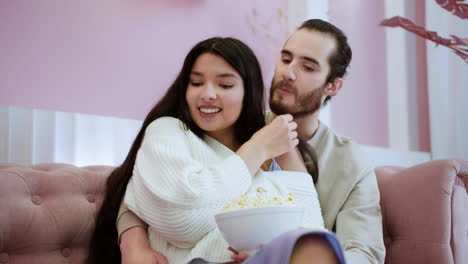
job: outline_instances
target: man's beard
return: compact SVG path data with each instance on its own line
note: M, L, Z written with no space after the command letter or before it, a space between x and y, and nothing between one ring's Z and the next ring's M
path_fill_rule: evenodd
M275 84L273 79L270 91L270 97L269 102L271 111L276 115L289 114L293 115L294 118L299 118L307 116L313 114L319 110L322 104L322 98L323 92L326 86L326 83L320 87L314 89L310 92L304 95L300 96L298 94L297 88L290 84L283 81L276 82ZM277 95L274 99L274 92L280 87L287 87L294 94L295 98L295 103L293 106L289 106L283 103L282 104L282 100L281 95Z

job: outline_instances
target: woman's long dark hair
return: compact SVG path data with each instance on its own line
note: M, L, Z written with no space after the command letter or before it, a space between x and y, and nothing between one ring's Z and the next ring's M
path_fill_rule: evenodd
M239 118L234 126L235 137L241 145L249 140L254 133L265 126L264 111L264 87L260 65L255 55L249 47L239 40L232 38L223 38L215 37L203 41L194 46L186 57L181 71L166 93L146 117L138 134L134 141L124 162L111 173L106 183L105 198L97 216L95 229L91 237L88 262L93 263L121 263L121 257L116 226L116 221L120 205L125 194L126 188L132 175L137 153L142 143L145 131L149 124L160 117L167 116L178 118L193 132L201 137L204 132L191 120L186 99L186 92L192 67L199 56L205 53L210 53L221 57L236 70L243 79L244 89L243 107Z
M305 164L305 166L308 172L312 177L314 184L316 184L318 180L319 176L318 160L315 151L306 141L299 139L299 143L297 147L301 153L303 159Z

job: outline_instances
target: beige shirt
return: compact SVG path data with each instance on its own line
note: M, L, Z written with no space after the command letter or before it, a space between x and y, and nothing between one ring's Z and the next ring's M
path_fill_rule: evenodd
M337 135L324 124L320 123L317 131L313 138L308 142L316 151L319 165L319 178L316 187L325 223L325 227L335 232L343 246L347 263L352 264L384 263L385 253L385 248L383 240L382 219L380 205L380 196L373 166L358 144L349 139Z
M385 249L383 241L382 221L379 201L380 197L373 166L359 146L351 140L337 135L325 125L320 123L318 130L312 139L308 142L317 152L319 167L319 179L316 186L326 228L335 232L343 246L347 263L353 264L384 263ZM147 226L126 208L121 207L117 223L119 237L125 231L136 226ZM271 119L271 115L267 114L267 120Z

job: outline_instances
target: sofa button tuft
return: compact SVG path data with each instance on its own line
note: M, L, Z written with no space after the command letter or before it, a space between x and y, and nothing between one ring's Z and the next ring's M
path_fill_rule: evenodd
M33 196L32 197L32 202L37 205L38 205L42 204L43 200L40 196L36 195L35 195Z
M95 203L96 200L95 195L91 194L87 194L87 198L88 202L93 203Z
M8 263L9 259L9 257L7 253L0 253L0 263Z
M71 255L71 250L68 248L63 248L61 251L62 255L67 258Z

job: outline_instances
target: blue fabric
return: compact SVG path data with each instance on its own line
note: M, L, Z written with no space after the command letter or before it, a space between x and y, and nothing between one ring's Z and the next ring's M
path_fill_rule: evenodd
M261 249L254 255L248 259L242 264L258 264L262 263L275 264L285 264L289 263L294 247L299 239L306 236L322 237L332 249L339 264L345 264L344 253L338 240L333 233L326 231L315 231L307 229L297 229L285 233L276 238Z
M281 167L279 165L274 158L273 160L272 158L272 161L269 168L269 171L281 171Z
M333 233L326 231L316 231L308 229L297 229L285 233L276 238L261 249L254 255L247 259L243 264L285 264L289 263L292 253L297 242L300 238L307 236L313 236L323 238L332 249L339 264L345 264L344 253L338 240ZM220 263L207 262L201 259L191 260L190 264L218 264Z

